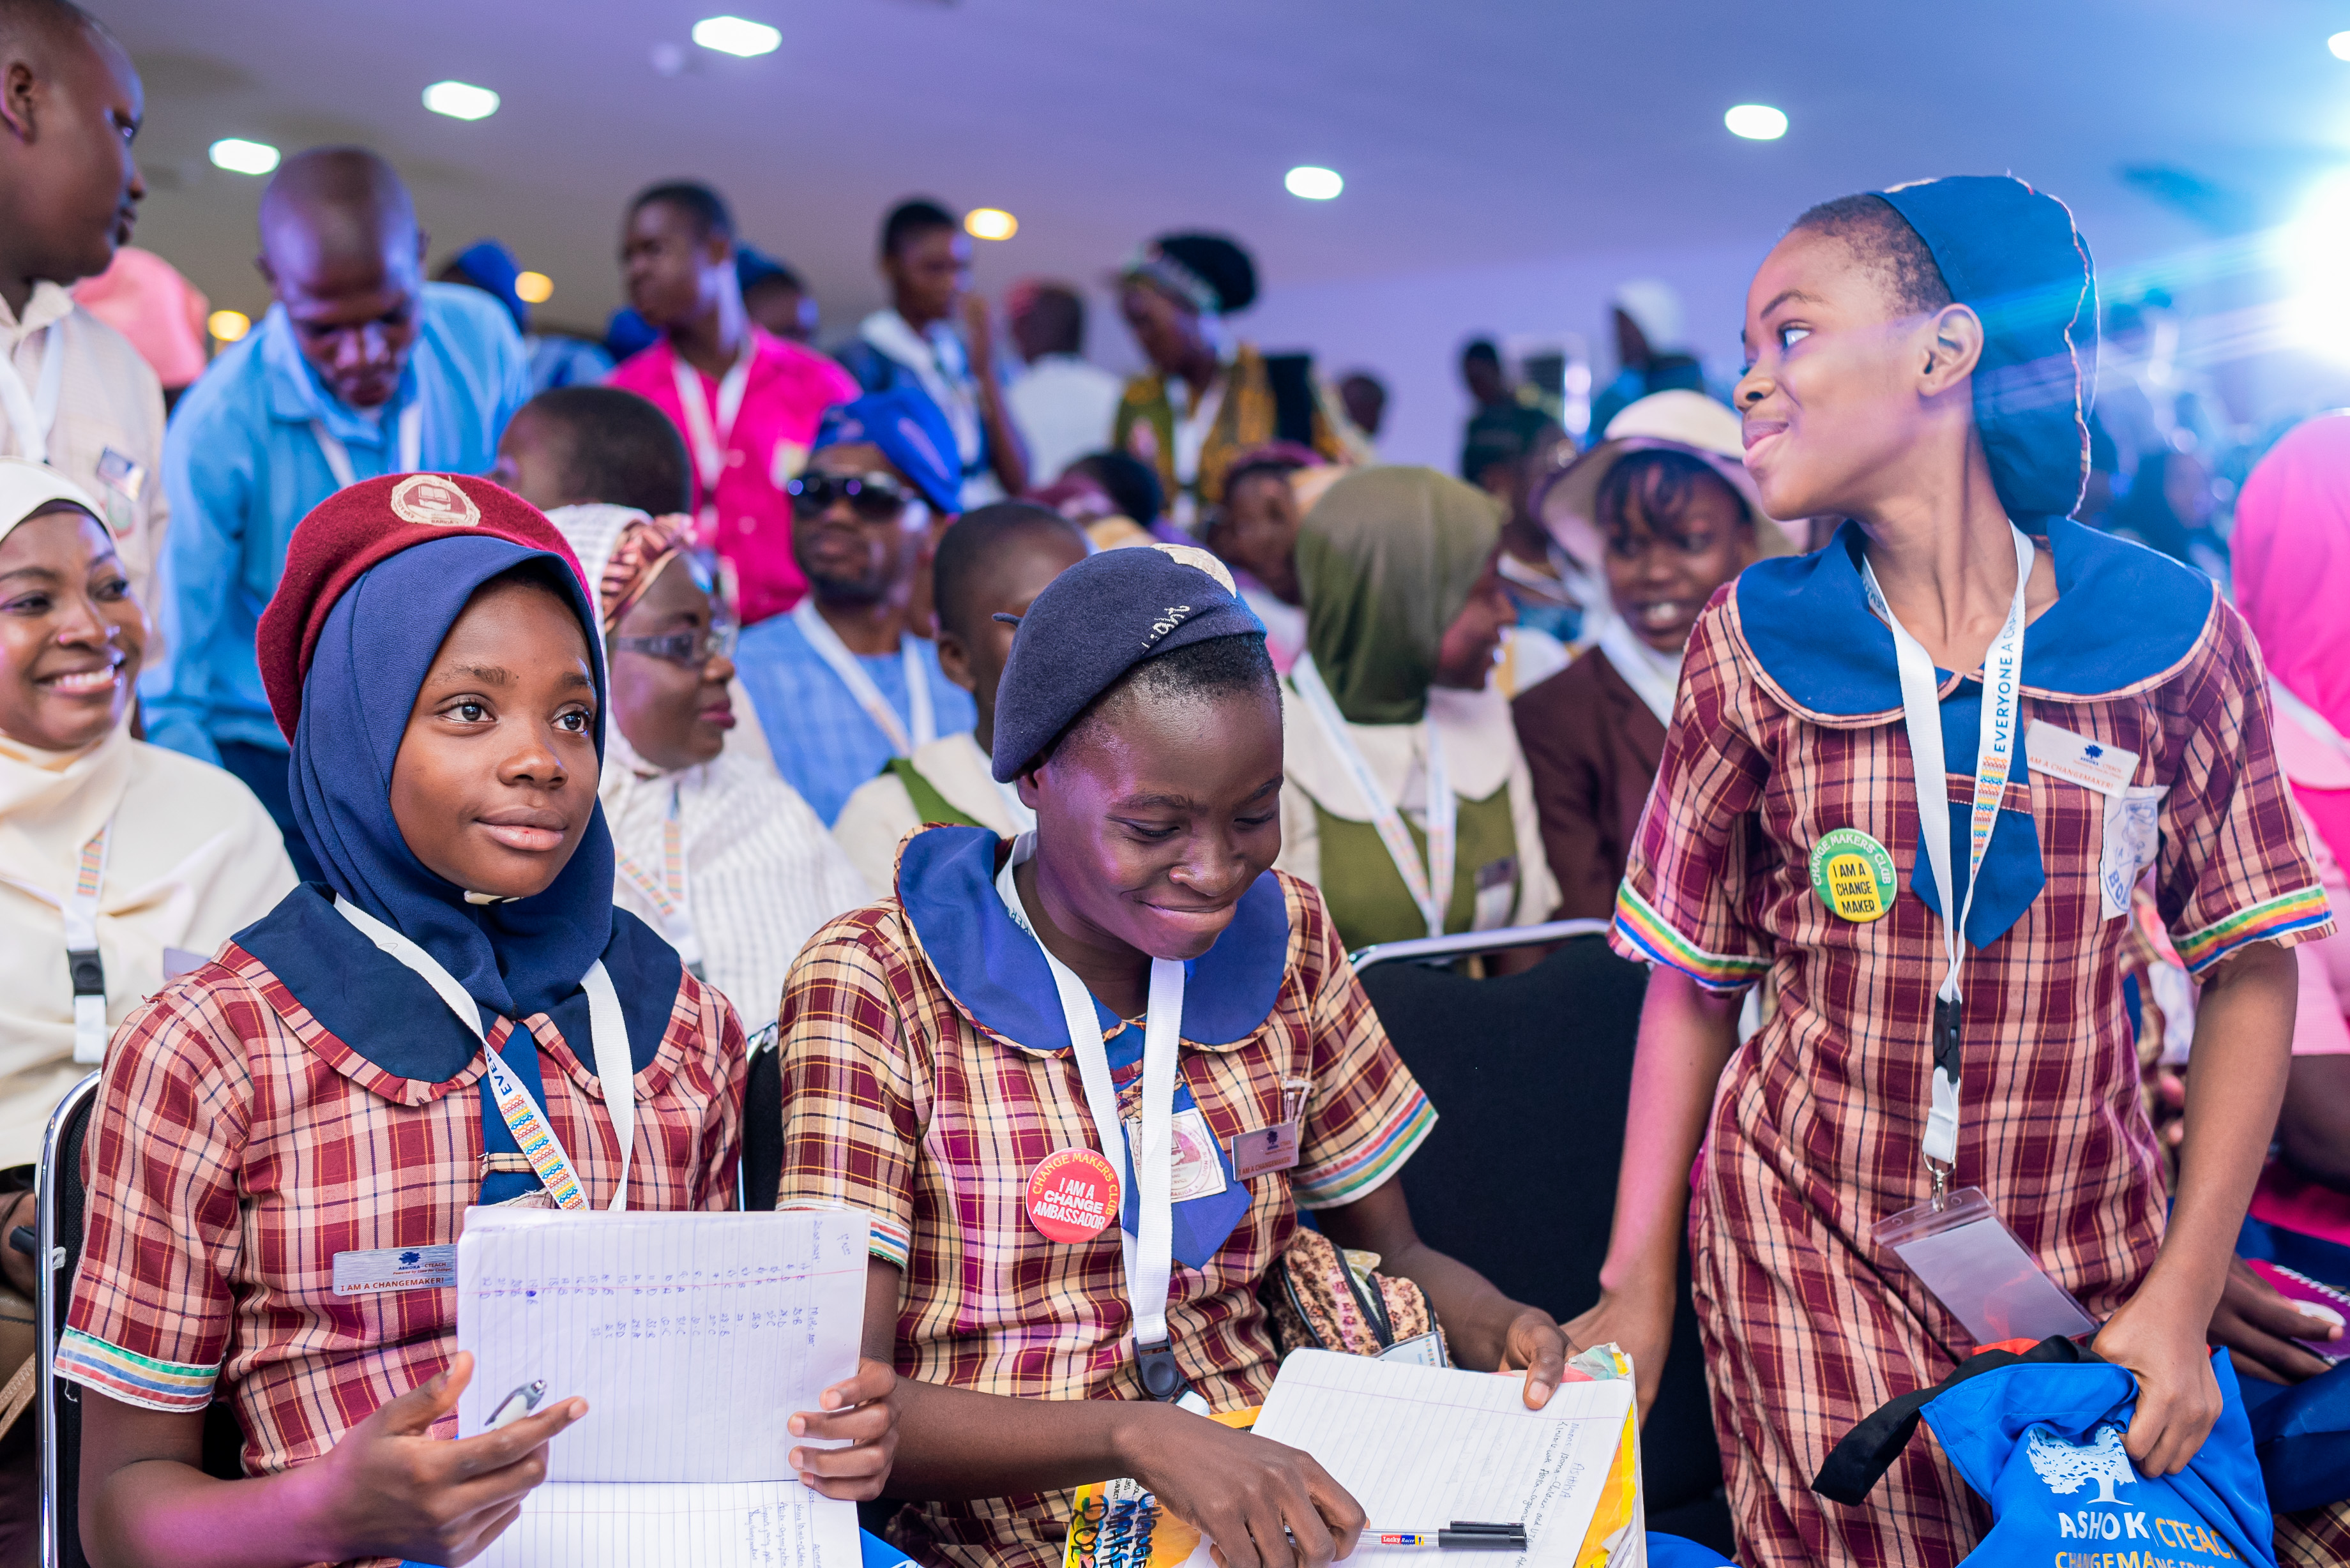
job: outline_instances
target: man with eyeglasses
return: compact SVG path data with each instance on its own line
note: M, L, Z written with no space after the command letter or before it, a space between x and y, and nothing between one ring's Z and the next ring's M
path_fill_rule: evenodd
M952 434L933 403L910 389L892 389L827 411L807 469L785 486L793 505L793 554L811 589L792 612L752 625L742 635L735 660L782 775L830 826L851 793L889 763L940 736L971 729L977 719L972 696L943 677L932 643L913 630L916 591L933 527L951 521L962 483Z

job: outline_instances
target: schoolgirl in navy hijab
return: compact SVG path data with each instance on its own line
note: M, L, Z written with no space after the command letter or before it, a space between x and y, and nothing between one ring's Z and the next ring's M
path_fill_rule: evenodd
M301 523L258 639L265 684L291 748L294 807L325 871L128 1018L111 1040L88 1141L88 1236L57 1368L99 1397L85 1398L81 1516L91 1553L127 1563L268 1562L399 1558L461 1562L510 1523L561 1429L596 1414L563 1394L503 1429L455 1441L454 1404L473 1368L455 1348L454 1246L467 1205L505 1203L569 1209L718 1210L734 1206L745 1052L737 1018L654 931L611 904L614 857L597 797L607 687L597 615L561 535L530 505L484 480L416 473L346 487ZM892 1447L889 1369L868 1363L805 1432L853 1444L790 1457L811 1483L842 1497L878 1493ZM200 1469L205 1407L227 1400L242 1429L244 1482L217 1481Z

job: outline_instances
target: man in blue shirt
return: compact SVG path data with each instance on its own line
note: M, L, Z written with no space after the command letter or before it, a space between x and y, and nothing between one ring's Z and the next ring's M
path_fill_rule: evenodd
M236 773L273 812L302 875L317 874L289 809L286 742L274 722L255 664L255 628L281 576L289 535L309 509L353 481L397 472L486 472L504 422L527 397L527 362L511 317L481 290L423 281L423 236L405 186L386 161L362 149L320 149L286 160L262 199L260 265L276 301L257 329L218 357L179 404L164 441L163 478L173 520L162 564L160 613L171 649L168 663L141 684L148 739Z

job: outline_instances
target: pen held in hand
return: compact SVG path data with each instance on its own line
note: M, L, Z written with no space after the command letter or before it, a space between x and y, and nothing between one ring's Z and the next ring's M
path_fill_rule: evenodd
M498 1405L483 1429L486 1432L494 1431L532 1412L544 1397L547 1386L544 1378L533 1380L516 1387Z

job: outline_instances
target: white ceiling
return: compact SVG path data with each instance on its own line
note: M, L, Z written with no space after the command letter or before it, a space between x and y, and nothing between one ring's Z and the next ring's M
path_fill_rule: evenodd
M2211 183L2225 222L2272 220L2309 175L2350 151L2350 68L2323 47L2350 10L2298 0L1971 0L1962 6L1861 0L1653 0L1612 5L1491 0L91 0L143 68L149 115L139 145L153 187L139 233L223 304L257 311L266 298L249 265L259 182L210 168L203 150L224 135L300 147L356 140L385 151L411 181L439 256L493 234L556 281L548 319L596 324L619 296L612 257L621 204L642 183L683 173L709 179L733 198L747 235L811 276L833 334L879 297L870 257L879 213L910 192L1012 210L1023 225L1014 241L979 246L982 287L1032 271L1097 279L1148 234L1180 224L1228 229L1255 249L1270 291L1670 249L1760 249L1810 201L1930 173L2012 170L2069 199L2105 261L2151 261L2210 244L2213 229L2123 176L2126 165L2159 165ZM783 30L779 52L744 61L687 47L688 72L664 78L650 57L723 4ZM445 77L494 88L504 102L493 119L466 124L426 112L420 89ZM1778 143L1739 142L1721 129L1722 109L1750 99L1783 107L1794 129ZM1348 189L1329 204L1287 197L1283 171L1307 161L1339 169Z

